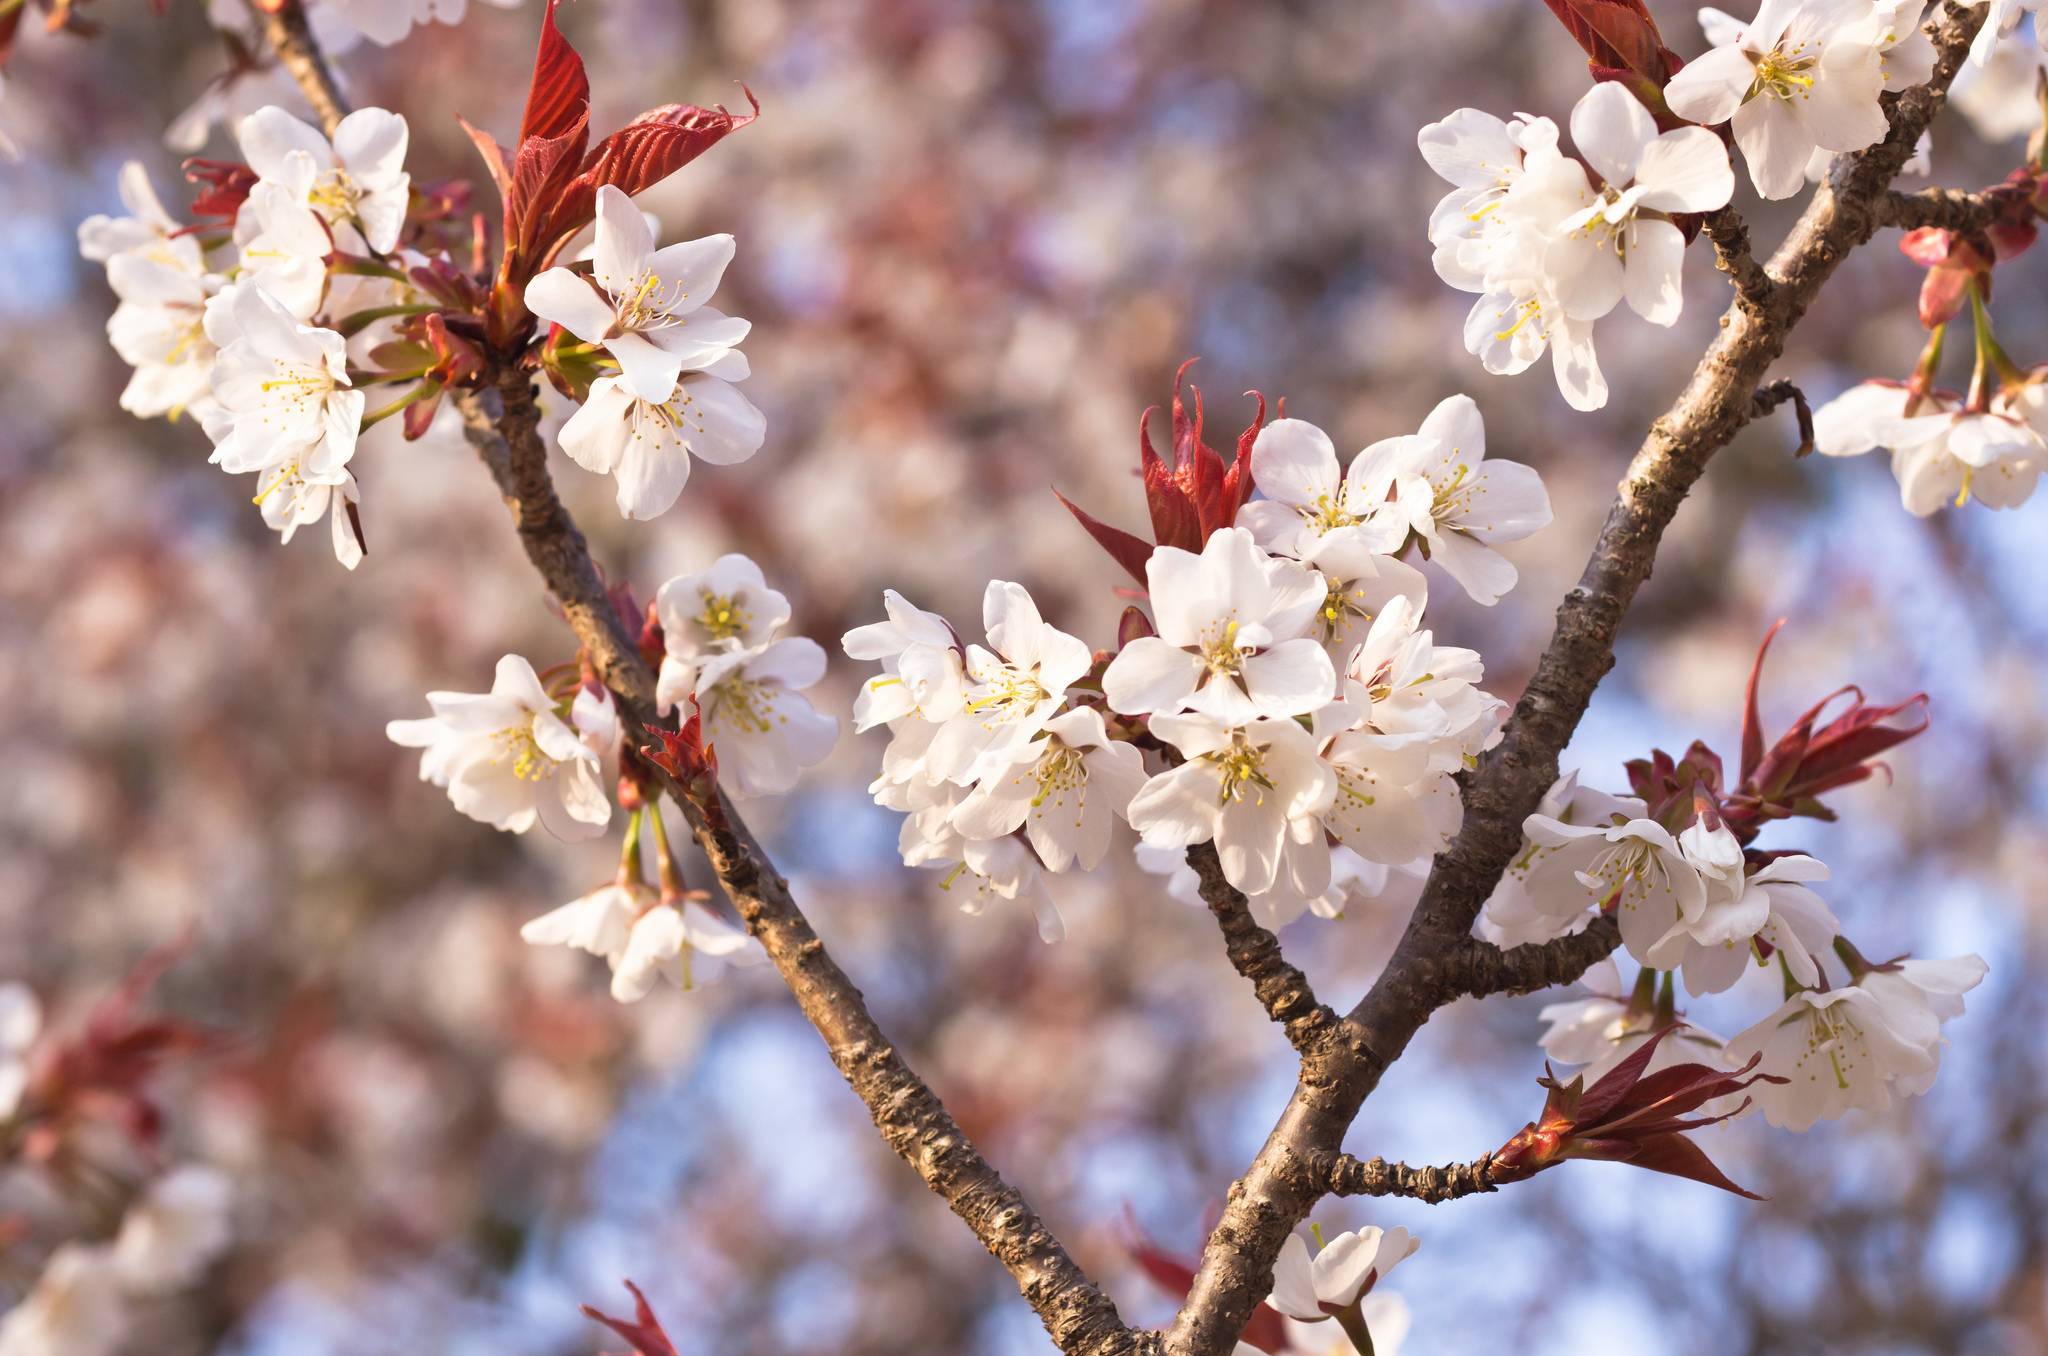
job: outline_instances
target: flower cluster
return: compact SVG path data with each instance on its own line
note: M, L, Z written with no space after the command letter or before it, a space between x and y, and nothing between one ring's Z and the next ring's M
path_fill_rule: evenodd
M1430 215L1435 268L1446 284L1479 295L1465 323L1466 348L1496 375L1522 372L1549 350L1559 387L1575 409L1603 407L1609 392L1593 344L1593 324L1623 302L1649 322L1669 327L1681 314L1685 231L1676 220L1726 206L1735 186L1726 150L1715 133L1693 126L1661 132L1654 114L1618 83L1601 83L1580 99L1569 121L1579 160L1559 150L1559 128L1548 119L1519 115L1512 123L1468 107L1422 129L1418 143L1431 168L1455 186Z
M1495 739L1505 707L1478 687L1482 668L1475 652L1438 645L1423 624L1426 580L1402 553L1438 563L1478 601L1491 604L1516 581L1513 567L1493 548L1536 532L1551 516L1542 484L1527 466L1487 460L1482 418L1466 396L1444 400L1414 434L1379 441L1341 466L1330 438L1312 424L1285 418L1251 429L1229 474L1206 474L1198 422L1180 459L1188 484L1212 487L1187 496L1191 546L1156 544L1142 560L1151 617L1128 613L1114 654L1094 655L1082 641L1047 624L1021 585L992 582L984 603L988 646L965 644L946 620L889 595L889 620L847 634L848 655L882 664L855 707L857 729L888 725L892 738L873 789L877 802L905 813L904 859L973 876L976 896L1032 897L1047 937L1057 935L1056 915L1039 891L1039 870L1090 869L1104 854L1115 818L1125 818L1149 849L1178 852L1212 842L1225 877L1270 925L1343 907L1338 883L1426 860L1458 829L1461 805L1452 777ZM1121 562L1139 539L1078 515ZM1212 499L1233 500L1234 524L1198 527Z
M1728 1186L1691 1146L1672 1144L1669 1135L1758 1106L1771 1124L1801 1130L1854 1108L1873 1109L1927 1090L1939 1060L1942 1022L1962 1013L1962 997L1986 972L1981 959L1866 961L1812 885L1828 878L1827 867L1809 855L1750 846L1767 822L1796 816L1833 817L1819 796L1872 775L1878 755L1926 727L1898 722L1919 712L1924 697L1888 706L1868 706L1854 689L1852 705L1821 726L1821 702L1767 749L1758 726L1755 675L1751 676L1740 781L1727 788L1718 756L1696 743L1680 761L1661 753L1629 765L1633 796L1609 796L1562 779L1524 826L1524 848L1486 906L1481 931L1501 945L1543 941L1584 927L1599 912L1615 917L1626 952L1643 967L1628 991L1611 962L1595 968L1583 981L1591 996L1545 1007L1545 1051L1561 1064L1586 1066L1573 1085L1552 1083L1552 1106L1515 1152L1534 1169L1573 1153L1614 1156ZM1675 999L1678 983L1695 996L1729 991L1751 966L1777 968L1787 995L1780 1007L1729 1041L1684 1021ZM1617 1156L1618 1131L1585 1128L1624 1105L1639 1079L1647 1090L1642 1113L1629 1123L1657 1141ZM1680 1124L1670 1117L1698 1109L1707 1119ZM1670 1101L1681 1087L1690 1091L1682 1107Z

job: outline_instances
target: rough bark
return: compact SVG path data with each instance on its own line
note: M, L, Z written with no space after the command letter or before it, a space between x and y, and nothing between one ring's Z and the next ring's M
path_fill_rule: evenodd
M1755 395L1795 325L1845 256L1882 225L1891 184L1939 108L1985 12L1949 3L1932 28L1938 62L1932 81L1893 100L1888 138L1868 151L1841 157L1765 270L1770 288L1739 288L1714 341L1677 400L1655 424L1631 461L1581 580L1559 607L1554 633L1501 739L1464 783L1464 827L1437 861L1405 931L1379 980L1304 1064L1292 1099L1247 1172L1233 1185L1186 1302L1166 1336L1171 1356L1222 1356L1267 1288L1280 1244L1322 1194L1311 1156L1338 1152L1345 1132L1383 1073L1433 1011L1460 995L1459 972L1477 913L1521 843L1520 825L1558 774L1557 759L1608 669L1622 618L1651 569L1662 533L1709 461L1753 417Z
M1201 896L1216 918L1226 943L1226 954L1235 969L1251 982L1259 1001L1297 1050L1307 1052L1336 1024L1336 1014L1317 999L1305 976L1283 958L1278 938L1251 917L1246 897L1225 880L1213 843L1202 843L1188 849L1187 860L1198 874Z
M1310 1156L1306 1161L1310 1170L1322 1172L1328 1193L1340 1196L1401 1196L1438 1204L1476 1194L1490 1193L1498 1189L1492 1177L1492 1154L1470 1163L1417 1168L1403 1163L1390 1163L1379 1157L1364 1161L1347 1154Z

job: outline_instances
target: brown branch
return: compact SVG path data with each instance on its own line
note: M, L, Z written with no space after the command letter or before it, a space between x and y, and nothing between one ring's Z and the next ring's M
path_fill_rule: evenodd
M322 127L330 137L350 108L309 28L300 0L279 0L275 9L253 4L265 38L286 71L294 78Z
M1662 534L1709 461L1752 417L1755 394L1796 324L1844 257L1876 232L1888 189L1939 108L1984 14L1951 1L1932 28L1938 60L1929 84L1903 92L1893 103L1885 142L1864 152L1839 157L1767 269L1775 284L1761 303L1739 296L1688 384L1633 457L1578 586L1562 601L1553 635L1498 744L1464 782L1464 827L1436 862L1399 944L1377 982L1318 1049L1305 1057L1295 1093L1259 1154L1232 1190L1165 1347L1172 1356L1221 1356L1267 1291L1280 1244L1323 1192L1308 1155L1336 1152L1364 1100L1430 1014L1457 996L1460 965L1476 915L1521 843L1521 824L1556 777L1558 757L1610 667L1619 624L1651 569Z
M1908 230L1931 226L1967 233L1979 232L1991 224L2008 205L2012 190L2001 187L1979 192L1934 188L1911 193L1891 190L1877 201L1880 225Z
M1717 268L1730 276L1739 297L1750 306L1759 308L1768 305L1776 285L1753 256L1748 228L1737 209L1732 204L1703 217L1703 230L1715 249Z
M701 797L665 778L666 788L686 812L698 842L749 931L757 938L826 1046L836 1067L867 1108L882 1137L959 1216L1008 1271L1062 1352L1092 1356L1134 1356L1154 1349L1155 1338L1127 1329L1110 1300L1091 1282L1021 1195L982 1157L937 1096L908 1065L873 1019L859 990L830 956L772 864L730 805ZM510 508L523 546L627 720L630 739L657 723L653 677L606 595L603 581L581 533L553 488L530 374L501 362L491 371L491 386L458 397L466 432Z
M1365 1161L1348 1154L1318 1154L1305 1158L1306 1170L1320 1174L1327 1193L1340 1196L1398 1196L1416 1199L1432 1205L1498 1190L1492 1174L1492 1154L1470 1163L1417 1168L1403 1163L1390 1163L1378 1156Z
M1611 916L1602 915L1577 934L1504 949L1482 939L1469 937L1452 954L1455 984L1466 996L1483 997L1498 994L1525 994L1576 981L1589 968L1612 953L1620 943L1619 926Z
M1763 418L1788 401L1793 404L1800 442L1794 452L1795 457L1802 458L1811 454L1815 450L1816 440L1813 411L1803 391L1790 380L1780 379L1761 387L1753 397L1751 411L1752 418Z
M1199 876L1201 896L1217 919L1226 943L1226 953L1234 968L1253 984L1255 994L1273 1020L1281 1024L1291 1044L1304 1053L1313 1048L1336 1023L1336 1013L1318 1001L1304 974L1284 960L1277 936L1252 919L1245 896L1226 881L1213 844L1205 843L1189 848L1186 859Z

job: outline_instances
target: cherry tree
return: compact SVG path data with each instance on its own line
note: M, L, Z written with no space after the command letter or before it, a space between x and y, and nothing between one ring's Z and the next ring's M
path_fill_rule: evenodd
M1586 58L1586 92L1561 117L1464 107L1407 130L1449 192L1413 215L1442 283L1475 296L1462 336L1472 367L1449 374L1427 418L1354 449L1278 398L1218 451L1183 366L1159 450L1142 420L1137 502L1063 504L1124 611L1112 634L1076 635L1012 579L987 580L979 623L962 625L892 590L832 648L792 631L793 603L745 553L666 580L627 578L598 561L555 487L549 447L614 486L623 519L656 520L720 469L770 452L770 425L747 395L749 322L716 307L734 236L668 240L634 200L773 111L664 103L599 136L588 69L545 8L521 124L504 135L464 122L483 173L412 164L404 110L349 107L329 49L462 18L459 5L259 0L245 36L268 50L265 84L194 111L230 125L239 158L188 162L197 196L177 214L136 164L120 173L125 215L90 218L77 236L118 297L107 337L134 374L120 401L137 418L183 418L281 541L317 527L344 570L376 569L379 498L406 492L358 439L386 419L417 440L439 419L459 423L565 631L555 653L504 658L386 716L390 741L418 753L419 795L505 833L620 840L617 871L519 930L526 942L588 953L591 982L622 1003L771 967L888 1144L1008 1273L1064 1353L1388 1352L1438 1319L1380 1286L1423 1241L1402 1227L1304 1234L1325 1196L1402 1196L1437 1204L1504 1189L1577 1158L1614 1161L1747 1197L1694 1134L1743 1116L1792 1133L1928 1092L1981 958L1897 955L1885 937L1848 937L1799 824L1836 818L1831 793L1886 772L1883 755L1931 727L1926 697L1840 687L1778 732L1759 712L1771 633L1760 638L1732 760L1699 741L1608 769L1559 766L1680 504L1742 428L1790 406L1798 456L1887 452L1909 515L2020 508L2048 463L2048 370L2010 357L1993 329L1993 274L2032 245L2047 204L2041 131L2006 181L1979 191L1898 189L1965 65L1991 66L2032 5L1901 0L1766 0L1748 19L1704 10L1700 37L1665 35L1640 0L1547 0ZM1059 880L1125 853L1214 916L1223 953L1285 1036L1297 1084L1264 1145L1239 1175L1198 1259L1140 1253L1181 1307L1164 1331L1137 1330L902 1056L745 821L750 802L784 794L849 738L871 755L875 804L900 816L900 857L967 912L1026 910L1044 942L1064 944ZM1540 660L1512 702L1489 691L1484 656L1437 640L1431 596L1519 608L1517 569L1498 548L1553 530L1550 492L1461 387L1549 364L1572 408L1602 408L1614 373L1647 387L1679 378L1616 360L1632 329L1680 319L1690 250L1711 251L1728 293L1714 340L1633 456ZM1488 1153L1420 1168L1344 1150L1353 1120L1422 1025L1453 1001L1580 986L1544 1011L1539 1104ZM105 1310L80 1295L187 1285L221 1243L227 1184L195 1165L167 1171L129 1205L111 1243L62 1249L0 1332L0 1353L92 1349ZM74 1046L45 1042L33 994L0 988L0 1096L15 1153L58 1154L81 1107L116 1105L143 1136L147 1065L211 1038L171 1023L132 1029L136 986ZM1923 269L1924 356L1909 374L1877 373L1819 409L1772 371L1846 256L1889 231ZM1393 957L1349 1006L1326 1002L1282 952L1278 928L1371 905L1395 874L1422 882ZM1783 1001L1725 1039L1688 1020L1688 1000L1728 992L1756 968L1775 973ZM630 1280L634 1318L590 1314L645 1356L687 1350ZM1740 201L1805 197L1783 243L1760 261ZM1937 386L1950 334L1967 310L1975 363L1966 393ZM861 673L858 700L837 712L812 692L835 663ZM574 412L546 427L542 383Z

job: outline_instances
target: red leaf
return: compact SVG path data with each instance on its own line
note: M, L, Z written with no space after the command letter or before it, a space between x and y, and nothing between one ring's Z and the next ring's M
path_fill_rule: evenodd
M606 1326L628 1341L639 1356L680 1356L640 1289L629 1279L623 1283L634 1297L636 1305L635 1319L631 1322L611 1317L587 1304L580 1306L582 1312L591 1319Z
M741 117L719 107L711 109L674 104L627 125L604 139L586 163L578 183L588 179L593 196L597 187L614 184L629 195L636 195L674 173L731 132L754 121L759 116L759 104L747 90L754 111Z
M1633 1166L1701 1182L1752 1200L1767 1199L1741 1187L1727 1178L1698 1145L1676 1133L1647 1138L1639 1142L1631 1156L1623 1160Z
M1132 534L1105 524L1080 508L1055 489L1055 496L1114 560L1142 585L1146 583L1145 565L1153 549L1151 545Z
M500 195L501 205L509 200L512 177L512 166L502 146L487 132L477 127L458 115L456 120L469 137L483 159Z
M1780 618L1769 629L1757 653L1747 685L1742 730L1741 761L1741 777L1746 782L1755 772L1763 755L1763 738L1759 722L1758 691L1760 676L1767 652L1775 636L1786 623L1786 619Z
M1641 0L1545 0L1547 5L1588 56L1589 66L1624 69L1646 78L1659 89L1682 63L1663 44L1655 23Z
M533 138L556 139L572 131L580 123L587 127L589 108L589 83L582 58L559 31L554 17L559 0L548 0L533 73L519 135L521 145Z

